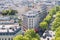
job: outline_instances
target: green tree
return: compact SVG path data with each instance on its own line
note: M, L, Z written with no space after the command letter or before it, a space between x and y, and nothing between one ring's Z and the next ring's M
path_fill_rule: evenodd
M56 30L55 36L55 40L60 40L60 25Z
M60 40L60 37L58 37L54 40Z
M33 38L31 39L33 40L37 40L39 39Z
M44 20L45 21L48 23L50 23L50 20L53 18L49 15L48 14Z
M14 15L18 12L16 10L9 10L9 15Z
M51 30L52 29L54 32L56 29L57 28L60 26L60 18L58 17L56 17L52 24Z
M52 8L49 12L49 15L54 16L52 15L56 14L56 7Z
M23 35L19 35L15 37L14 36L13 40L23 40Z
M60 11L59 11L57 12L56 13L56 17L60 17Z
M23 36L23 40L29 40L29 37Z
M14 14L19 13L15 10L9 9L11 10L4 10L2 11L2 15L16 15Z
M27 30L24 35L19 35L13 38L13 40L40 40L40 36L32 29L31 30Z
M56 11L60 11L60 6L56 6Z
M8 15L7 10L3 10L2 13L2 15L7 15L7 13Z
M29 35L27 37L31 38L29 39L32 40L32 38L37 38L35 39L40 40L40 38L38 34L36 34L36 33L32 28L31 30L27 30L25 33L25 35Z
M52 25L51 29L54 31L56 30L56 27L57 29L60 25L60 11L56 12L56 17L53 22Z
M48 23L46 22L42 22L39 24L40 28L45 29L49 28L48 27Z

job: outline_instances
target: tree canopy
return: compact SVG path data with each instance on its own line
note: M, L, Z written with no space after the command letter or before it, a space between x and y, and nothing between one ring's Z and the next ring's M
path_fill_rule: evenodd
M4 10L2 11L2 15L14 15L18 12L15 10L9 9L11 10Z
M57 12L56 13L56 17L60 17L60 11L59 11Z
M52 8L49 12L49 16L50 14L51 16L55 14L56 14L56 7Z
M48 27L48 23L44 21L39 24L40 28L45 29L49 28Z
M56 12L56 17L53 22L52 24L52 28L51 29L55 31L60 25L60 11Z
M60 28L59 26L56 30L55 36L55 40L60 40Z
M40 40L40 36L32 29L31 30L27 30L24 34L25 35L19 35L13 38L13 40Z
M50 23L50 21L52 17L53 16L47 15L45 19L43 20L46 21L48 23Z

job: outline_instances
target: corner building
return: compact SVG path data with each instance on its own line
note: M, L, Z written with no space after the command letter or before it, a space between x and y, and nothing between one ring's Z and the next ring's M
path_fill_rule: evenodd
M36 11L31 11L33 10L26 12L28 13L23 14L23 30L32 29L38 28L40 18L39 17L39 13Z

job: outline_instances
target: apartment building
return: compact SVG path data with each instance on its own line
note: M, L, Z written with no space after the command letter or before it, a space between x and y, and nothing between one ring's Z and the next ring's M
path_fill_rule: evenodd
M39 13L36 11L28 11L27 13L23 14L23 30L31 29L38 28L38 26L40 18L39 17Z
M20 34L21 32L21 27L19 26L18 19L13 17L7 16L1 16L0 19L0 40L13 40L13 36L14 38L15 36Z

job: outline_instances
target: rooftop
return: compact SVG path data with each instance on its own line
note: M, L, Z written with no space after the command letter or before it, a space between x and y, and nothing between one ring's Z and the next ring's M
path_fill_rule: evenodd
M8 16L1 16L0 19L0 24L11 24L18 23L18 18L16 18Z
M15 33L15 31L16 31L21 28L18 26L20 25L16 24L12 25L14 24L10 25L0 25L0 34L7 33Z
M29 11L22 15L29 16L35 16L39 14L38 11L31 11L33 10Z
M3 16L1 17L0 18L0 35L14 35L19 31L22 29L20 27L18 21L15 21L19 19L13 17L12 19L10 16Z

